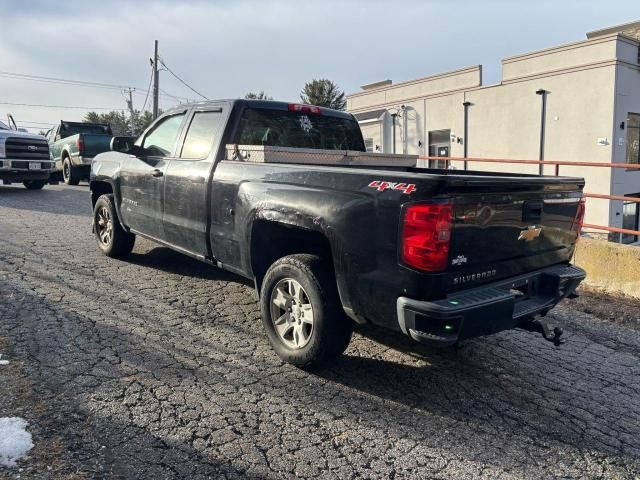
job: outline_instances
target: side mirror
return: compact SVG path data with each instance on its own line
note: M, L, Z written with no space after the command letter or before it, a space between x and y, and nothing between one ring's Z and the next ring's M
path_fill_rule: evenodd
M135 137L121 136L113 136L110 142L110 151L116 151L125 153L131 150L133 146L135 141Z

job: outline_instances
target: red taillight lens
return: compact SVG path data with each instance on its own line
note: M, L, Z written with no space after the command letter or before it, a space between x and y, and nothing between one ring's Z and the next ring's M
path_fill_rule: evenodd
M448 264L449 250L451 235L453 215L453 205L449 203L443 204L417 204L409 206L405 211L402 233L402 261L409 266L420 270L433 272L446 270Z
M78 137L76 141L78 150L80 154L84 153L84 149L85 145L84 144L84 140L80 137Z
M581 198L580 202L578 204L575 216L571 226L571 230L576 231L578 236L581 234L582 226L584 222L585 210L585 199Z
M320 115L322 114L320 107L311 105L299 104L288 104L288 110L293 112L306 113Z

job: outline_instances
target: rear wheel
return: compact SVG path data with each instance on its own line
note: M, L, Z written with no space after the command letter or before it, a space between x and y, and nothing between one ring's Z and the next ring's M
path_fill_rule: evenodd
M108 256L114 258L121 258L126 256L132 251L135 241L135 235L125 231L121 226L114 206L113 195L106 194L99 197L95 205L93 215L93 228L98 246L103 253Z
M344 314L341 307L333 273L328 262L317 256L306 254L297 254L282 258L274 263L266 273L260 293L260 301L263 324L272 347L283 360L302 368L319 365L341 354L347 347L351 337L353 324Z
M71 163L69 157L65 157L63 161L63 179L65 184L70 185L78 185L80 180L80 176L78 170Z
M27 189L32 190L39 190L43 188L48 182L47 180L26 180L22 183Z

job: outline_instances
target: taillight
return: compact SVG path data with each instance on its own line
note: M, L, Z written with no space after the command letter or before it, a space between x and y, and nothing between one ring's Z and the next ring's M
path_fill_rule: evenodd
M320 115L322 114L320 107L311 105L301 104L288 104L288 110L293 112L306 113Z
M405 210L404 221L402 229L402 260L406 265L420 270L433 272L446 270L448 263L453 215L453 206L450 202L440 204L417 204L411 205Z
M581 198L580 202L579 202L577 207L576 214L572 223L571 228L572 231L576 231L578 236L580 236L584 220L585 212L585 199Z
M79 153L82 154L84 153L84 147L85 149L84 141L82 137L78 137L76 141L77 146L78 150Z

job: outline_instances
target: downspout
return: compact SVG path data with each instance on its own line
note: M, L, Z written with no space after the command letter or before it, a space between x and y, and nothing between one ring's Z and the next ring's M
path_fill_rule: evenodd
M395 154L396 152L396 121L397 113L393 113L391 114L392 120L392 153Z
M408 108L407 108L403 106L403 114L402 118L403 124L403 154L407 155L408 143L408 137L407 139L408 131L408 120L409 122L408 113Z
M539 151L539 160L542 161L544 160L545 134L546 124L546 107L548 90L540 89L536 91L536 94L540 95L542 99L541 112L540 142ZM539 164L539 175L543 175L543 164Z
M463 102L464 110L464 121L463 144L463 148L464 166L464 170L468 170L468 161L466 160L468 157L468 110L472 103L466 100ZM465 94L466 97L466 91Z

